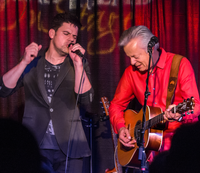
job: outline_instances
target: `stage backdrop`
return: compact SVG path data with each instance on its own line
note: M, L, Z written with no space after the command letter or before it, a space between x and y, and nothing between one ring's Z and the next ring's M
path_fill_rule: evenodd
M136 25L146 25L159 38L160 44L165 50L186 56L190 61L194 69L197 81L198 89L200 86L200 77L198 68L200 64L199 59L200 55L199 51L200 45L199 40L199 0L0 0L0 74L1 76L18 63L23 55L25 47L32 42L42 44L44 50L48 46L49 40L48 33L48 29L52 18L55 14L66 11L70 11L76 14L80 19L83 26L80 31L78 42L86 49L86 57L89 61L92 75L92 83L95 93L95 98L89 109L88 114L93 116L93 133L92 137L93 147L93 171L96 173L102 173L107 168L111 168L114 166L113 161L113 148L111 139L109 121L98 121L103 114L100 101L101 96L106 96L108 100L112 100L116 88L125 68L130 64L129 59L117 45L120 36L122 32L131 26ZM9 117L20 122L23 115L24 101L24 92L22 87L18 92L7 98L0 98L0 117Z

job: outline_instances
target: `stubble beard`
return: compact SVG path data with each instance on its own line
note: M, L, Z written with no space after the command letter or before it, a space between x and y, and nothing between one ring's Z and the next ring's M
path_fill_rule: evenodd
M69 52L69 48L66 46L62 46L60 50L62 55L67 55Z
M55 48L59 55L64 56L66 56L69 52L69 50L67 46L63 46L60 48L59 48L55 46Z

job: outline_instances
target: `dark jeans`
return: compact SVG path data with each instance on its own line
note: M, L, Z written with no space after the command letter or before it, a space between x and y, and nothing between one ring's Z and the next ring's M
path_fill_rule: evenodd
M40 150L42 157L42 173L65 173L66 157L66 155L62 152L59 150L46 150L42 149L44 150ZM72 158L68 158L68 164L67 173L82 173L83 163L83 158L74 159Z

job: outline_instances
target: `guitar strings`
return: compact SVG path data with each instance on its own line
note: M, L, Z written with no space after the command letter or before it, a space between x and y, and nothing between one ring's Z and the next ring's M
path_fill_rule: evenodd
M164 117L160 116L165 114L164 113L163 111L162 113L154 117L151 119L147 120L145 123L145 130L146 130L152 126L151 122L153 118L156 120L155 121L154 125L164 120ZM136 128L140 129L138 128L142 129L140 128L142 123L140 122L139 124L135 125L135 126L130 128L130 123L129 126L129 130L132 130Z

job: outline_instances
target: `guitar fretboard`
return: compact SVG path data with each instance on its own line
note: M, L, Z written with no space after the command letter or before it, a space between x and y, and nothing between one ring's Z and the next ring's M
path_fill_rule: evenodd
M164 116L163 118L164 113L162 113L153 118L147 121L146 120L145 126L145 130L146 130L159 123L164 120Z

